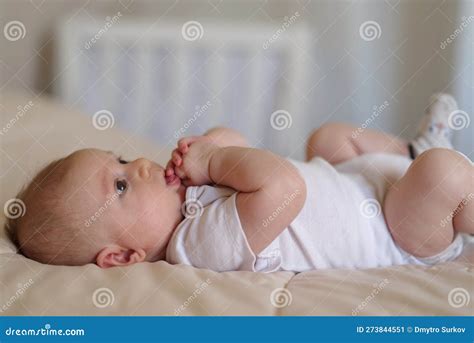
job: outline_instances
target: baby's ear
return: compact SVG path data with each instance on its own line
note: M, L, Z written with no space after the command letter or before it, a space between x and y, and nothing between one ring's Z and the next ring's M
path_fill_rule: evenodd
M124 248L116 245L112 245L104 248L100 251L96 258L96 263L99 267L104 268L108 268L116 266L123 266L130 265L136 263L142 262L145 260L146 254L142 248L137 250Z

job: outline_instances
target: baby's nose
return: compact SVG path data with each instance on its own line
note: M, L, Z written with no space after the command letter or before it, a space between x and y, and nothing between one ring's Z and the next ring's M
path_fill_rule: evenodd
M150 176L150 165L149 161L143 158L140 158L136 160L136 162L138 166L138 174L140 178L144 179L148 179Z

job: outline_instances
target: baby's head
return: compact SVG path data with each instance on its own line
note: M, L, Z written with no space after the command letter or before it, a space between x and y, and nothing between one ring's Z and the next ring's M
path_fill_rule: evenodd
M7 221L7 230L21 253L30 258L43 263L62 265L83 265L89 263L96 263L101 267L122 266L144 261L155 261L165 258L166 247L174 230L182 219L181 206L184 201L185 188L178 179L167 183L164 168L153 162L142 158L127 162L112 153L94 149L84 149L51 163L38 173L31 182L17 197L25 203L26 211L22 217Z

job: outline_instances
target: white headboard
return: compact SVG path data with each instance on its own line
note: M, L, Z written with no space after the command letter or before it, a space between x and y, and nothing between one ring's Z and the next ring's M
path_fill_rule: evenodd
M58 67L61 75L57 83L56 93L67 103L91 114L104 110L111 113L115 124L152 138L162 144L173 143L181 136L200 133L214 125L226 125L242 131L253 144L297 157L302 155L307 111L303 90L307 90L308 73L306 64L310 59L310 37L305 27L298 23L298 13L284 19L279 30L277 25L259 25L240 22L235 23L159 21L155 22L129 21L120 12L106 19L78 18L58 26L59 40L57 47Z

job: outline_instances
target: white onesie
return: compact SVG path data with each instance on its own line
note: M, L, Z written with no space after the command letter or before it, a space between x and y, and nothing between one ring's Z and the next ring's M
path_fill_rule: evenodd
M240 270L264 272L281 271L291 271L298 272L316 269L341 268L369 268L405 264L415 264L428 265L454 259L461 253L463 246L462 236L458 235L447 249L433 257L418 258L405 252L394 243L382 213L382 203L389 186L402 176L411 163L410 159L399 155L379 154L366 154L334 166L317 157L308 162L291 161L298 169L306 182L307 198L302 210L288 227L266 248L256 256L250 248L241 225L236 205L236 191L226 187L203 186L186 188L186 203L189 215L178 225L167 247L166 260L173 264L185 264L217 271L231 271ZM262 227L265 219L276 213L263 214Z

